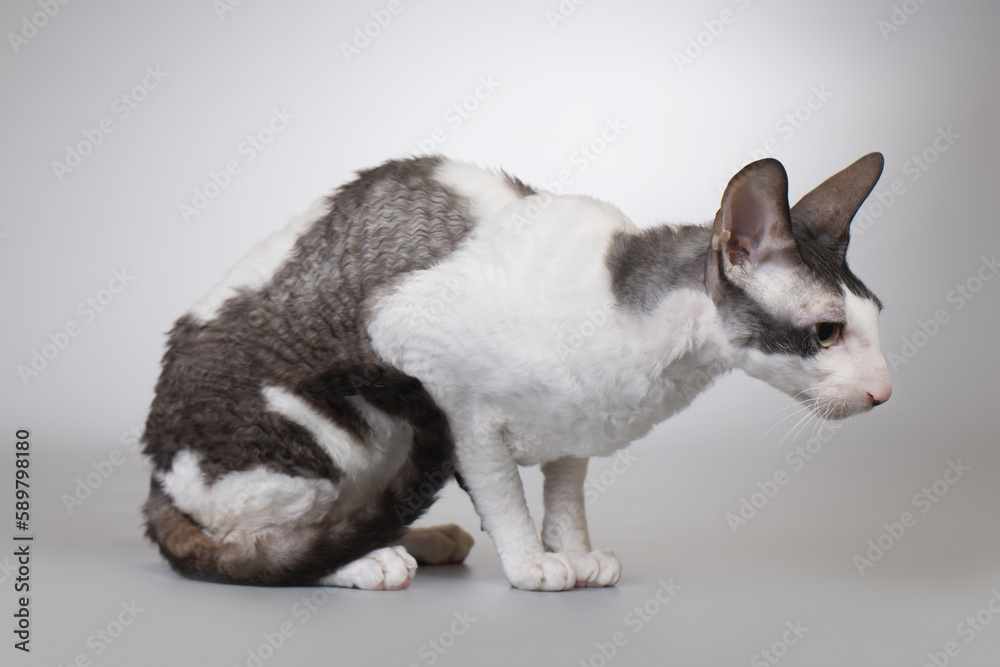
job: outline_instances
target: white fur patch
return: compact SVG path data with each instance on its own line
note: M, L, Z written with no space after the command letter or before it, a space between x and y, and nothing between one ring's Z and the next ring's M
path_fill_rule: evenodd
M871 300L859 298L845 289L846 294L845 299L847 325L844 337L846 349L850 356L854 370L854 380L859 393L862 393L861 402L865 402L866 394L880 402L886 401L891 395L891 382L885 360L881 352L878 325L879 307Z
M720 369L699 373L694 381L680 379L698 365L693 358L716 358L723 338L711 300L685 289L669 297L663 309L643 319L617 308L604 255L614 232L636 230L633 224L615 207L587 197L559 197L545 193L516 200L490 219L480 220L460 248L434 267L411 274L374 303L368 328L375 350L390 363L420 379L453 420L453 429L466 433L484 430L476 415L492 414L504 427L504 441L520 464L531 464L567 456L606 455L649 431L652 425L687 405L697 392L673 392L676 387L707 384ZM679 363L676 373L665 368Z
M851 333L880 354L880 347L878 323L879 310L877 304L868 299L863 299L857 296L844 287L845 297L845 311L848 328Z
M246 471L231 472L219 478L210 487L206 484L199 462L200 456L190 450L182 450L175 456L170 472L156 474L158 479L177 507L192 517L221 541L234 532L254 533L268 528L297 522L314 523L320 520L329 510L337 495L334 485L329 480L297 477L271 472L259 467Z
M364 446L356 442L352 435L332 422L309 406L303 399L280 387L266 386L262 391L267 402L267 409L277 413L306 429L330 456L336 466L348 477L356 477L371 466L373 462L366 452Z
M286 226L255 245L243 258L226 273L222 280L197 302L188 313L202 323L212 320L225 303L241 291L259 289L270 281L274 274L284 265L297 241L313 223L328 212L328 204L325 197L313 201L307 211L291 220Z
M758 350L747 350L743 367L748 374L763 380L800 400L811 400L815 412L833 418L842 418L871 409L873 399L883 403L891 394L891 385L885 362L880 349L878 329L878 307L873 301L856 296L845 288L840 310L842 317L829 320L845 322L842 334L836 343L812 356L806 358L787 354L766 354Z
M729 273L730 279L749 293L754 300L769 312L797 326L807 327L817 322L843 320L842 298L835 291L814 280L803 267L789 268L784 266L765 263L759 266L745 265L733 267Z
M491 219L508 205L520 199L519 195L513 190L509 182L499 173L457 161L447 160L440 166L435 174L435 179L456 193L469 199L472 207L472 214L480 219Z
M417 561L401 546L395 546L378 549L357 560L342 567L335 572L320 580L321 585L370 590L400 590L409 586L417 569Z
M369 499L371 494L384 487L385 483L404 463L412 446L413 431L409 423L392 417L375 408L359 397L348 398L371 429L371 437L362 442L315 410L302 399L281 387L263 387L268 410L273 411L306 429L317 443L326 451L343 475L337 481L338 503L332 510L331 518L345 516L360 503Z

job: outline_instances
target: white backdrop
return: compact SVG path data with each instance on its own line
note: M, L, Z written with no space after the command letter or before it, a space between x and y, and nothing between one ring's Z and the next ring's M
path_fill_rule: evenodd
M1000 583L996 428L999 234L994 207L998 149L997 5L983 1L794 3L788 0L461 3L449 0L336 3L212 0L165 3L8 0L0 10L0 86L4 100L0 139L0 269L3 327L0 492L13 513L15 429L31 430L34 530L38 541L34 651L29 657L4 645L19 664L67 664L80 654L104 664L246 664L261 635L280 621L281 593L190 584L174 578L140 535L138 512L147 472L134 444L156 381L166 331L251 245L362 168L428 149L501 168L542 187L562 174L568 189L615 203L639 225L711 219L727 179L750 160L770 154L785 163L794 199L868 151L886 154L883 178L859 216L849 258L855 271L885 301L881 332L895 386L891 402L810 444L808 431L789 444L778 421L789 400L755 381L733 375L630 450L632 458L592 465L590 510L595 546L618 548L626 570L618 590L531 597L507 590L485 534L466 569L419 574L412 590L397 596L346 596L265 662L297 665L344 655L357 664L431 664L420 648L447 628L449 615L475 602L483 619L433 660L439 664L726 664L772 664L760 652L786 640L781 664L920 664L935 659L968 666L993 664L1000 649L1000 629L987 605ZM99 654L87 639L140 591L147 617ZM668 578L684 586L650 632L621 622ZM429 518L479 529L467 498L451 486ZM3 570L0 609L15 608L14 579ZM609 660L600 652L620 629L628 639ZM810 629L803 636L784 633L797 619ZM528 470L527 491L538 494L537 471ZM982 611L975 632L963 620ZM169 648L182 628L189 642ZM2 532L16 532L5 514Z

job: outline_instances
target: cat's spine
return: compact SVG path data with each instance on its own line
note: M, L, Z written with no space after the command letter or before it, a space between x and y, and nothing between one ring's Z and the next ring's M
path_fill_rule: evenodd
M298 391L319 401L338 401L349 396L359 396L378 409L409 422L414 432L409 458L381 492L345 517L335 522L324 521L312 526L293 526L260 535L224 542L217 542L190 517L179 510L154 479L144 510L148 535L175 571L189 578L225 583L269 586L314 585L325 576L376 549L392 544L405 534L408 526L436 500L436 494L454 471L454 443L447 417L417 379L389 367L367 368L335 368L302 383Z

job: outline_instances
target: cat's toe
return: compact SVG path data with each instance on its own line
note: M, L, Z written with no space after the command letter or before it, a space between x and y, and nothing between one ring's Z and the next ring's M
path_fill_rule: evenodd
M442 534L452 541L452 547L446 563L455 564L464 562L471 550L474 544L474 540L472 536L458 525L454 524L447 524L434 527Z
M409 586L417 570L417 562L401 545L378 550L371 554L379 563L383 569L382 582L382 589L387 590L400 590Z
M525 590L558 591L572 589L576 582L575 569L572 563L564 554L554 553L539 553L526 555L518 558L508 558L503 560L503 566L505 574L512 585L517 588Z
M566 554L574 566L577 587L601 587L614 586L619 580L621 572L621 562L611 550L600 550L587 553L576 553Z
M447 524L438 526L412 529L401 541L402 545L415 557L418 563L434 565L455 564L463 562L468 555L474 543L473 537L456 524Z
M357 560L342 567L332 574L325 577L319 582L323 585L372 590L399 590L409 587L417 568L417 562L401 545L376 550Z

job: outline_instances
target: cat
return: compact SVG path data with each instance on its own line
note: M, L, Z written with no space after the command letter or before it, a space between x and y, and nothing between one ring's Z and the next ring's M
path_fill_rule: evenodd
M176 572L195 579L251 585L322 585L391 590L408 587L419 563L461 563L473 545L472 537L456 525L409 529L452 476L469 493L512 586L533 591L616 585L622 566L612 551L592 549L585 519L583 486L589 457L610 455L682 409L724 373L738 368L801 401L820 418L839 419L870 410L888 400L892 388L877 336L881 301L846 266L850 222L880 177L884 157L872 152L828 179L789 208L785 168L771 157L748 164L729 181L712 224L638 228L613 206L592 198L539 192L514 177L434 155L391 161L364 172L251 251L172 328L144 435L144 451L154 468L145 512L147 533ZM539 534L528 512L517 466L537 464L544 474L544 520Z

